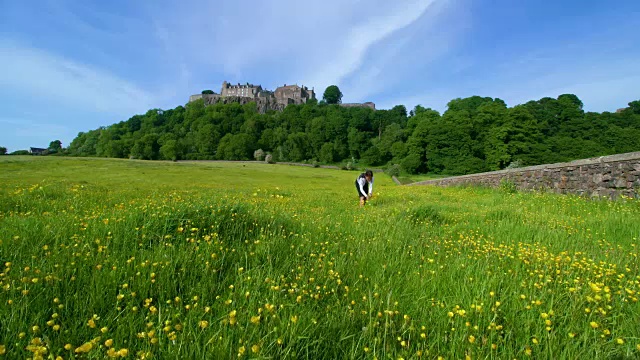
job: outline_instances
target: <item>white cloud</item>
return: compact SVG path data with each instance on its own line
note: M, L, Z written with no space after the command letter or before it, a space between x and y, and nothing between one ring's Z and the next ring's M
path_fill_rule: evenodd
M154 96L131 83L107 71L77 62L59 55L37 49L24 46L14 42L0 40L0 69L0 84L6 89L15 92L23 93L25 97L37 97L54 102L59 102L79 108L93 111L106 112L129 115L137 111L145 111L154 105Z

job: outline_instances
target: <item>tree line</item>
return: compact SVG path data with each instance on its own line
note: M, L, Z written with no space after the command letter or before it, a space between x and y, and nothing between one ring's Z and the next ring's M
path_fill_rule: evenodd
M63 152L72 156L90 156L155 160L251 160L258 149L263 154L270 154L273 161L314 162L330 164L356 162L369 166L383 166L396 164L407 173L464 174L571 160L640 150L640 101L630 102L628 108L614 113L584 112L582 102L576 95L564 94L555 99L548 97L511 107L499 98L475 96L450 100L444 113L418 105L408 112L405 106L399 105L387 110L339 106L338 101L313 101L300 105L289 105L281 112L258 113L254 103L242 105L236 103L205 106L201 99L169 110L153 109L124 121L79 134Z

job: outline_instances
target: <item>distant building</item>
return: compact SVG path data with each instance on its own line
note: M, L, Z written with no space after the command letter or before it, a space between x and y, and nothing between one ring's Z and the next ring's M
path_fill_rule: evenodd
M313 87L311 90L304 86L292 85L286 85L279 87L275 90L275 97L278 103L285 105L292 104L302 104L307 102L308 100L315 99L315 93Z
M44 152L48 150L43 148L38 148L30 147L29 153L30 153L34 155L40 155L44 153Z
M235 85L231 85L224 80L220 94L220 95L224 97L234 96L243 97L249 97L253 98L258 96L258 94L262 91L262 87L260 85L256 86L248 83L243 85L239 84Z
M245 84L239 84L234 85L224 81L222 85L220 94L198 94L189 96L189 103L201 99L205 99L205 104L226 103L229 101L245 103L252 101L263 105L260 107L262 111L273 110L281 110L288 105L293 104L303 104L312 99L315 99L315 91L305 86L291 85L286 85L279 87L274 91L263 89L261 85ZM233 98L240 98L235 100Z

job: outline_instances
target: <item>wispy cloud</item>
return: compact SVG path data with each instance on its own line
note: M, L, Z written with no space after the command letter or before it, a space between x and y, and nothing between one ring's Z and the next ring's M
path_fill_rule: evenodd
M397 54L408 39L399 36L394 38L396 34L423 19L439 5L462 0L401 0L393 2L378 0L367 1L345 0L308 1L284 0L269 3L260 1L214 3L203 0L191 0L178 6L167 3L150 10L156 24L156 36L163 45L170 49L180 48L192 65L198 67L198 72L220 80L257 82L269 87L296 82L315 87L320 90L331 84L354 84L353 89L371 88L373 81ZM373 47L387 41L384 53L379 53L373 60L368 56ZM360 98L368 95L361 92L351 97ZM207 67L218 71L206 71Z
M421 17L434 2L434 0L419 0L406 3L396 2L396 7L388 10L389 12L368 18L365 23L354 26L348 30L343 40L337 40L338 47L332 52L332 56L324 62L324 66L317 68L310 77L308 82L317 84L322 88L333 83L339 83L347 76L361 67L368 48L395 32L411 24Z
M40 97L80 108L89 110L122 114L130 114L137 111L143 111L154 105L154 96L138 87L134 84L107 71L66 58L62 56L8 41L0 41L0 66L3 70L0 74L0 84L14 92L20 92L27 96Z
M363 56L361 65L351 73L342 77L340 82L349 101L358 102L375 100L387 108L389 96L398 97L406 97L431 86L429 79L433 73L440 73L442 69L434 65L444 57L451 54L459 45L462 38L471 28L468 9L464 0L433 1L414 22L389 34L379 41L371 44ZM467 58L449 56L446 65L450 72L456 73L470 66L474 62Z

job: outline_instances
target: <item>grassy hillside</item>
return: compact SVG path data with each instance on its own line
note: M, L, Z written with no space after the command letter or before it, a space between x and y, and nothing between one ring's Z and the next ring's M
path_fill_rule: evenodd
M640 354L640 274L637 245L640 234L640 201L607 202L547 194L513 193L477 188L398 187L384 174L376 175L373 200L359 209L354 183L357 172L249 163L181 163L83 158L0 157L0 353L9 358L102 358L106 356L136 358L288 358L331 359L354 358L474 358L637 358Z

